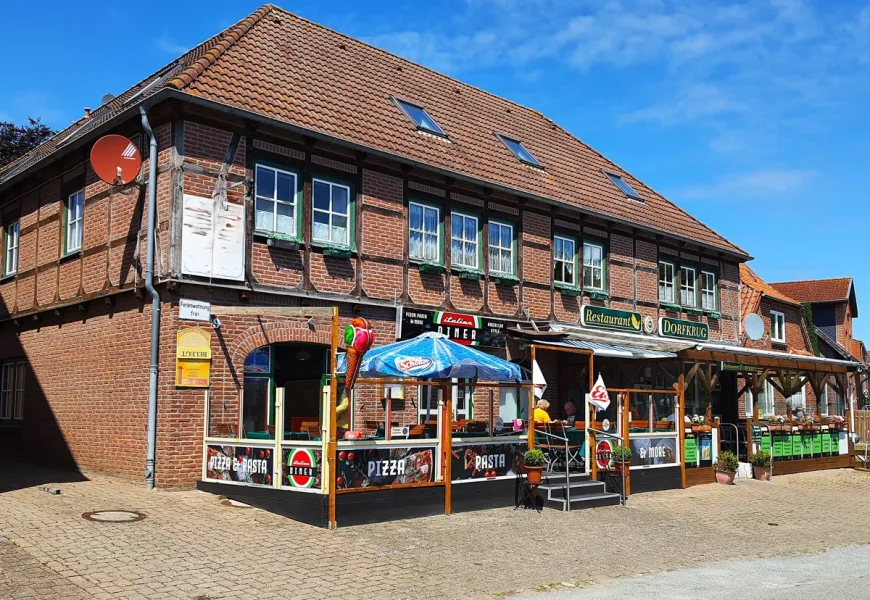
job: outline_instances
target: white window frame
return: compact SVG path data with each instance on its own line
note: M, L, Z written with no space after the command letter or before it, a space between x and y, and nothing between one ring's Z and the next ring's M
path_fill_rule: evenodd
M573 281L568 282L564 280L564 267L561 271L563 275L561 279L557 280L554 267L554 282L563 285L574 286L578 286L577 249L578 243L576 239L569 237L554 234L553 257L554 263L561 263L564 265L570 264L572 267L572 273ZM563 248L563 256L566 242L571 244L573 248L570 259L560 258L556 256L555 245L555 240L561 240Z
M489 267L489 273L514 275L515 268L514 265L514 245L513 241L514 229L512 224L506 222L495 220L490 220L489 225L490 229L494 226L498 228L499 235L496 243L493 243L493 238L490 231L488 238L490 250L495 250L499 256L500 261L502 252L507 251L509 256L508 270L497 269L493 268L492 262L492 257L490 254ZM501 245L501 231L503 227L509 230L509 245L506 247Z
M298 177L296 173L263 164L258 163L255 165L254 202L254 227L256 232L275 233L281 235L287 235L294 239L298 239L299 224L298 217L299 209L297 200L298 190ZM274 186L273 187L273 197L271 198L257 194L256 176L261 168L272 172ZM271 228L265 229L261 227L257 227L257 200L261 200L272 203L272 224ZM278 204L292 207L292 213L293 223L290 234L277 230ZM277 181L279 173L291 177L293 182L291 192L292 202L278 199L278 186Z
M480 234L479 227L480 221L478 217L474 215L458 211L451 211L451 266L456 266L470 269L479 270L480 266L480 260L479 256L480 246ZM453 250L453 243L458 241L462 249L462 258L465 254L465 244L474 244L473 260L473 264L466 264L461 257L458 261ZM465 220L473 220L475 227L474 240L465 239ZM453 220L457 217L462 219L461 235L457 236L456 228L453 225Z
M65 240L65 246L64 253L68 255L81 250L83 243L83 218L84 202L83 189L73 193L68 196L66 205ZM75 246L72 242L71 230L74 224L78 224L79 237Z
M800 388L799 392L788 398L787 398L786 402L789 407L790 405L793 411L800 408L806 411L806 384ZM799 402L799 405L795 405L796 398Z
M764 394L764 398L763 403L760 397L758 406L762 409L762 414L766 417L775 415L775 389L769 381L764 381L764 386L763 390ZM769 406L770 410L766 410Z
M19 251L20 237L20 225L19 221L14 221L6 226L5 231L3 249L3 277L8 277L17 274Z
M682 266L680 268L680 305L685 307L694 308L698 307L697 271L694 267ZM687 279L684 275L688 274L690 271L692 275L692 285L688 286ZM687 294L691 292L693 300L692 302L688 302Z
M312 197L311 201L312 213L311 217L312 227L311 231L312 241L346 247L350 246L352 224L351 213L351 208L353 203L353 199L351 195L351 189L349 186L324 179L312 178ZM314 194L315 184L324 184L329 186L329 206L328 210L320 209L315 207ZM316 213L326 213L328 216L328 228L330 239L317 238L314 233L315 229L315 223L314 218ZM344 188L347 192L347 213L342 213L333 210L333 188ZM347 224L345 228L345 241L336 241L331 239L333 228L333 216L345 217Z
M676 272L676 265L672 262L660 260L659 263L659 301L663 303L672 304L676 304L676 286L675 282ZM666 298L663 292L670 291L671 295L670 299ZM662 275L661 271L662 267L665 267L665 279L662 279ZM670 268L670 277L667 276L667 268Z
M770 338L772 342L785 343L786 341L785 324L785 314L779 311L771 310L770 313Z
M473 390L470 385L463 385L461 380L454 378L450 381L456 385L451 386L452 410L452 420L457 421L463 419L470 419L473 412L472 407L472 398ZM418 386L418 400L417 404L418 410L418 424L424 423L423 419L426 418L427 395L431 389L431 404L429 408L429 418L437 421L439 413L439 401L442 396L443 389L432 386ZM458 407L458 399L460 387L465 389L465 406L460 410Z
M440 207L435 206L418 202L409 201L409 238L408 242L409 246L409 259L437 263L441 264L441 249L442 245L441 238ZM412 253L410 241L410 236L412 232L421 234L421 242L422 256L417 256ZM418 206L421 210L421 229L416 229L411 226L411 207ZM426 257L426 237L436 236L435 250L436 248L436 255L434 258ZM426 230L426 211L435 211L436 217L435 222L436 224L434 233Z
M2 363L0 367L0 420L22 420L25 388L26 370L26 360L14 360Z
M708 311L718 311L717 298L717 291L716 276L715 272L702 270L701 273L700 296L701 308ZM710 302L708 307L706 300L707 296L711 298ZM708 278L713 287L707 288Z
M582 272L583 282L583 288L589 290L600 291L604 291L606 283L605 276L605 254L603 245L597 243L584 241L583 246L583 268ZM596 270L600 270L600 278L601 286L587 285L585 276L587 267L592 274L590 280L594 282L594 274ZM591 249L597 250L600 254L600 266L597 267L592 264ZM587 260L591 261L587 264Z

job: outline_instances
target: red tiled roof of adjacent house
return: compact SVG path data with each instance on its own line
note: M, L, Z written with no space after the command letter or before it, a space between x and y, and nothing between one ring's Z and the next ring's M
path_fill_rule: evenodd
M741 319L752 313L761 313L761 300L764 298L799 306L801 303L777 290L760 278L746 263L740 265L741 298ZM807 349L811 346L803 322L799 323L802 334L801 338L806 348L800 348L789 343L787 350L791 353L805 355L814 355Z
M747 257L742 250L539 113L299 17L268 4L175 62L175 72L161 85L270 118L380 152L532 196L573 205L577 208ZM449 139L419 133L413 123L395 106L393 96L422 106L446 133ZM543 170L525 166L495 137L496 132L518 140L543 164ZM642 196L643 202L628 198L605 176L605 170L621 177Z
M852 278L848 277L839 278L812 280L775 283L770 285L784 294L803 302L849 301L852 282Z
M750 293L754 292L770 298L792 304L800 304L800 302L772 286L759 277L746 263L740 265L740 280L744 285L744 289Z

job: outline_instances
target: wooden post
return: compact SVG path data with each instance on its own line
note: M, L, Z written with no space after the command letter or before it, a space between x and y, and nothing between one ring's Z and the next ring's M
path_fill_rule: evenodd
M450 386L456 384L445 384L442 388L442 397L445 399L444 404L444 437L442 441L442 448L444 480L445 508L445 514L452 514L452 390Z
M630 448L629 413L630 415L630 392L625 392L618 395L618 403L619 401L622 409L622 420L623 444L626 448ZM625 496L628 497L631 492L631 480L629 476L625 476ZM651 410L652 408L652 402L650 402ZM652 400L651 394L649 399ZM630 467L629 469L629 475L630 475Z
M678 389L677 401L678 401L677 423L678 433L679 455L682 457L680 462L681 474L681 487L686 489L685 439L685 391L686 387L685 376L685 360L679 359L679 373L677 385Z
M337 439L336 412L337 378L336 378L339 320L338 307L333 305L331 324L331 345L330 368L331 373L329 405L327 429L328 443L327 449L328 481L328 528L333 529L337 528L336 511L336 461Z
M534 344L531 347L532 375L532 389L529 397L528 420L528 446L530 450L534 448L534 438L535 426L534 419L535 397L535 393L534 370L536 362L536 348Z

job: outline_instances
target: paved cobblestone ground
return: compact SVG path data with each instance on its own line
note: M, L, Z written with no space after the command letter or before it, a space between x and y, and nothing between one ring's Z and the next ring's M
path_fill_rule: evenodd
M729 559L804 553L870 541L870 527L863 521L870 512L870 473L842 470L777 477L773 483L746 481L732 487L714 485L632 496L628 508L613 507L566 513L545 510L542 514L502 509L326 531L303 525L259 510L224 506L216 496L197 492L144 491L144 486L90 472L88 481L57 483L63 494L52 496L34 486L68 479L68 475L17 463L0 462L0 492L0 519L0 598L182 598L190 600L260 598L415 598L494 598L530 590L543 590L615 577L694 566ZM147 519L127 524L99 523L83 520L82 513L112 508L145 512Z

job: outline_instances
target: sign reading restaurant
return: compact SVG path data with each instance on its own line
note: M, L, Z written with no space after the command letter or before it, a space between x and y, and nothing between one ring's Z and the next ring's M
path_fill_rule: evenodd
M583 326L607 328L634 332L639 333L642 329L642 315L639 313L602 307L588 305L584 305L581 314L581 322Z
M659 320L659 331L661 335L665 337L687 339L698 341L708 341L709 337L709 326L704 323L674 319L667 317L661 317Z

